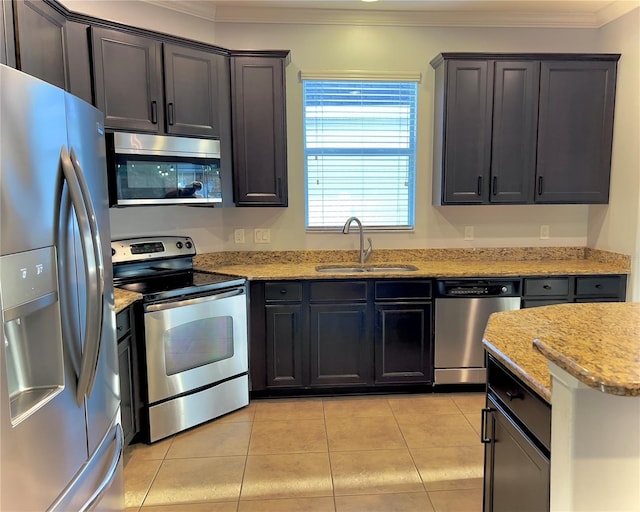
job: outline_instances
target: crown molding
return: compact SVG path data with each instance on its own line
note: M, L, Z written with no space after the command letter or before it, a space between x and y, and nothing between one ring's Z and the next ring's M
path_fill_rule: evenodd
M419 27L427 27L550 28L576 28L597 29L640 6L640 0L621 0L610 3L599 11L589 12L576 10L571 12L547 11L518 12L505 10L450 11L430 10L372 10L297 8L245 6L236 6L226 3L220 5L204 0L141 0L141 1L217 23L243 23L337 25L406 26Z

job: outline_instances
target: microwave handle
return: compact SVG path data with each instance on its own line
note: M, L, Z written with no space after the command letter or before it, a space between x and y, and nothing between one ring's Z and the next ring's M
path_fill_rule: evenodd
M155 312L178 308L197 304L209 301L220 300L233 297L244 294L244 288L239 288L226 292L218 293L214 293L210 295L202 296L195 298L188 299L177 301L165 302L146 306L145 312Z

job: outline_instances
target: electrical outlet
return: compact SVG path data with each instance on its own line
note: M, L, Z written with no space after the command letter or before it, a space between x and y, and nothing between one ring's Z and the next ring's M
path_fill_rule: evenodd
M474 240L474 227L472 226L465 226L464 229L464 240Z
M540 228L540 239L549 239L550 237L550 226L548 225L541 225Z
M245 242L245 230L243 229L235 229L234 232L234 242L237 244L244 244Z
M265 229L256 228L254 231L254 242L257 244L266 244L271 243L270 234L270 229Z

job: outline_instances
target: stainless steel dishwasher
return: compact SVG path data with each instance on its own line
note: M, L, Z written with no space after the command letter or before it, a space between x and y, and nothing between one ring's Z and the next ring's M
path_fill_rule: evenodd
M485 357L482 342L483 334L488 318L492 313L497 312L520 309L520 279L466 279L448 280L436 280L434 343L435 347L434 362L434 384L478 384L486 382Z

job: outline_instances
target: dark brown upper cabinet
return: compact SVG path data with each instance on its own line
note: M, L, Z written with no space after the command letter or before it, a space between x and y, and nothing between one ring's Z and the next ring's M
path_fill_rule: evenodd
M13 6L11 2L4 1L0 3L0 63L16 68L15 41L14 34L13 11Z
M65 61L65 27L66 19L63 13L55 7L55 3L50 3L39 0L20 0L12 3L13 9L13 23L15 42L15 60L16 68L30 75L34 76L63 89L67 89L67 81ZM5 19L5 23L10 20Z
M616 65L619 55L605 54L447 54L438 55L431 63L435 70L433 201L436 205L460 204L604 203L608 202Z
M535 201L539 203L608 203L616 76L616 60L541 62L541 69L537 156L536 191Z
M237 55L232 57L231 92L234 175L234 198L237 206L287 206L287 158L286 133L285 69L288 52L277 52L270 56L265 51L263 55Z
M162 90L162 43L149 38L108 29L92 27L92 49L95 104L105 115L105 126L112 129L162 133L164 124L164 114Z
M172 44L164 44L164 69L166 112L166 133L207 137L220 137L219 104L221 100L229 101L228 95L225 99L218 96L222 87L218 82L219 78L229 80L228 60L224 56Z
M105 126L112 129L215 138L220 137L220 126L219 103L223 100L221 91L228 91L229 71L227 58L223 55L159 41L145 36L108 29L93 27L92 32L92 46L94 73L95 105L105 113Z

